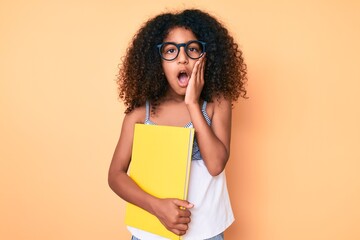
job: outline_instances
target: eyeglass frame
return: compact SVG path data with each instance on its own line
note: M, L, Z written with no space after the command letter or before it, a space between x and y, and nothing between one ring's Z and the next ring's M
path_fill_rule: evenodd
M198 58L194 58L188 55L187 51L185 51L186 55L191 59L196 60L201 58L206 52L206 42L205 42L198 40L192 40L186 43L181 43L177 44L174 42L164 42L160 44L157 45L158 50L161 58L166 61L171 61L175 60L178 56L180 52L180 48L183 47L184 47L185 50L187 46L192 43L197 42L201 44L203 48L203 51ZM161 48L166 44L171 44L175 46L176 46L177 50L178 50L177 54L173 59L169 60L164 58L161 52Z

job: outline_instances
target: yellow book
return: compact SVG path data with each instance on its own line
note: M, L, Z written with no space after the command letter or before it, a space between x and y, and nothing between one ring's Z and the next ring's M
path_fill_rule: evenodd
M194 135L194 128L187 128L167 126L136 124L135 127L133 144L131 161L129 171L129 175L143 190L152 195L161 198L176 198L184 200L187 199L188 185ZM180 239L180 237L167 230L155 216L140 208L128 202L126 206L125 221L126 225L150 232L170 239Z

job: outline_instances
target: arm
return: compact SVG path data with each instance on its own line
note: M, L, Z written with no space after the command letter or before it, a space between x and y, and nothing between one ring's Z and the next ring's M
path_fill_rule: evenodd
M200 151L206 166L211 175L215 176L221 173L224 169L228 160L230 153L231 122L231 103L225 99L221 99L220 102L214 101L215 107L211 126L208 125L202 114L201 109L199 104L189 104L188 107L191 117L191 119L196 130L196 136Z
M224 169L228 160L230 153L231 123L231 102L221 97L218 102L215 98L214 101L214 112L211 126L208 125L202 114L199 102L199 97L204 83L203 72L205 63L203 58L195 64L188 88L186 93L185 100L191 119L196 130L196 136L200 151L206 166L211 175L215 176L221 173Z
M167 229L178 235L182 235L186 233L190 219L190 212L188 209L193 206L186 201L175 199L159 199L145 192L128 176L127 172L131 159L131 153L134 129L135 124L140 118L139 110L138 109L126 115L124 119L120 137L113 156L108 175L108 183L112 190L123 199L149 212L157 217Z

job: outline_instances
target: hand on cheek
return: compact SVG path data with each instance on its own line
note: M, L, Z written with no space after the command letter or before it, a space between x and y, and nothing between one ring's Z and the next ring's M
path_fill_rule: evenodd
M196 62L194 67L186 90L185 99L185 103L188 104L193 104L193 103L197 104L199 101L200 96L202 89L204 85L204 74L205 60L205 56L204 56Z

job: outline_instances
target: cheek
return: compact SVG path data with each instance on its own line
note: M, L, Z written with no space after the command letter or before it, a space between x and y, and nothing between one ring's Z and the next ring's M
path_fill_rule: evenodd
M162 68L163 72L167 78L169 75L170 74L171 74L173 67L171 66L172 65L166 62L163 62L162 64Z
M195 65L196 61L193 61L189 63L190 65L191 72L193 70Z

